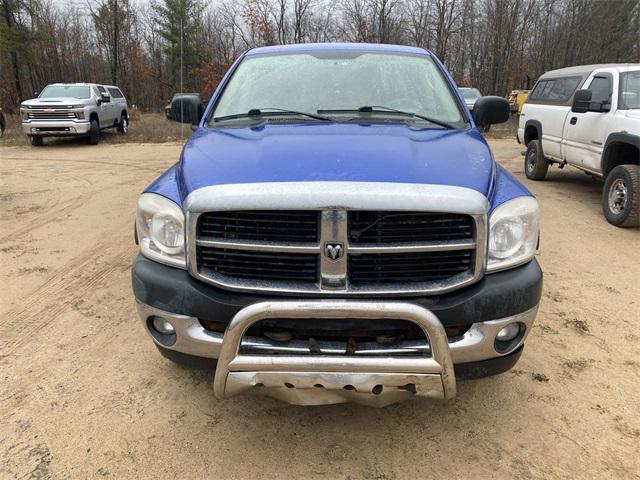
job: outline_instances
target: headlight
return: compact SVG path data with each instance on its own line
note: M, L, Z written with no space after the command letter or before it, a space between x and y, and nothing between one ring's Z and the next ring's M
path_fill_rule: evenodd
M146 192L139 197L136 224L138 239L143 255L151 259L165 264L182 268L186 268L185 251L185 240L184 215L180 207L172 201L160 195Z
M489 222L489 243L487 267L488 272L502 270L526 263L534 256L538 240L539 230L539 211L538 202L532 197L518 197L506 202L498 207L491 216Z

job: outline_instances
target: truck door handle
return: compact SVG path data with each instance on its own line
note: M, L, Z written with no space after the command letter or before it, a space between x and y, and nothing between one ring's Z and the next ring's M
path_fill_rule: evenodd
M570 123L571 125L575 125L577 122L577 117L573 117L570 119Z

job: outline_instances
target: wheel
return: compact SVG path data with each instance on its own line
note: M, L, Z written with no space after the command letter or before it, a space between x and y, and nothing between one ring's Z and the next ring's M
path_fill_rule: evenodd
M90 128L89 135L87 141L88 144L92 145L96 145L99 143L100 133L100 129L98 121L96 119L92 119L90 123Z
M30 136L30 142L32 146L34 146L38 147L43 145L43 137L39 136L32 136L34 135Z
M525 155L524 164L525 175L528 179L535 180L543 180L546 176L549 166L549 162L544 157L541 143L538 139L529 141Z
M603 190L602 201L603 213L608 222L619 227L634 227L640 225L640 165L622 165L614 168L609 174L606 179Z
M128 132L129 123L128 122L128 117L124 114L123 114L118 125L117 129L120 134L126 135Z

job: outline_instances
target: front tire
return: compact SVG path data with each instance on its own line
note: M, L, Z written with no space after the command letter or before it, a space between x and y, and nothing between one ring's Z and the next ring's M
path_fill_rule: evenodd
M640 223L640 165L621 165L614 168L607 177L604 185L602 197L602 206L604 215L608 222L619 227L637 227Z
M96 145L99 143L100 133L100 129L98 121L96 119L92 119L90 123L90 128L89 135L87 141L88 145Z
M39 147L43 145L43 137L39 136L35 136L33 135L31 136L30 137L30 142L32 146Z
M118 132L123 135L127 135L129 126L128 117L124 114L122 114L120 121L117 128Z
M524 164L524 170L527 178L533 180L543 180L546 176L549 166L549 162L544 157L541 141L536 139L529 141L525 155Z

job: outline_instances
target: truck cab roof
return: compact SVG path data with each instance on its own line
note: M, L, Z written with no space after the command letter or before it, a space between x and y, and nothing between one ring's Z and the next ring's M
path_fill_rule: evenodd
M328 51L332 50L339 51L341 50L387 52L426 55L432 55L431 52L423 48L409 46L389 44L351 43L300 43L302 44L280 45L258 47L248 50L246 55L275 54L280 53L290 53L312 51Z
M620 64L613 63L609 64L595 64L576 66L567 67L546 72L538 80L558 77L575 76L580 76L585 78L591 74L595 70L605 68L614 69L621 71L640 69L640 63L632 63Z

